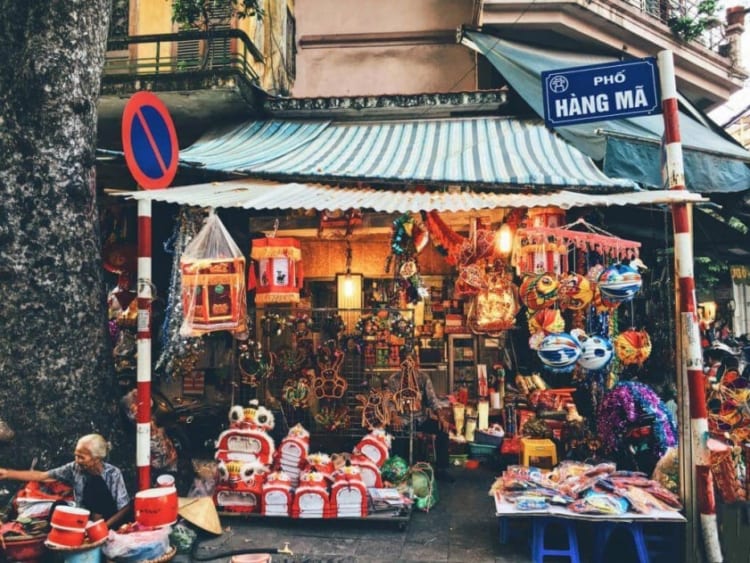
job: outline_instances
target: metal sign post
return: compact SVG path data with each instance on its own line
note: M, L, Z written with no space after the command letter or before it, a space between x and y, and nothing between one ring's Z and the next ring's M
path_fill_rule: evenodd
M674 234L675 266L678 293L676 300L678 315L680 361L677 365L680 389L688 392L690 424L690 442L687 455L681 454L681 463L695 469L692 475L695 499L685 499L692 503L697 502L706 557L710 563L723 562L719 541L712 476L710 469L710 456L707 444L708 429L702 355L693 269L694 265L691 208L685 203L674 203L672 209ZM666 178L670 190L686 190L679 122L678 103L672 51L661 51L658 56L663 107ZM683 435L682 443L687 442L687 436Z
M178 145L175 127L167 109L160 99L150 92L139 92L132 96L125 107L122 120L122 142L126 162L131 173L142 189L160 189L168 187L176 173L178 162ZM137 434L136 447L136 462L138 474L138 489L142 490L151 487L150 464L151 413L151 305L153 297L151 274L152 239L151 200L138 200L138 273L137 300L138 310L137 333L137 379L138 407L136 417Z

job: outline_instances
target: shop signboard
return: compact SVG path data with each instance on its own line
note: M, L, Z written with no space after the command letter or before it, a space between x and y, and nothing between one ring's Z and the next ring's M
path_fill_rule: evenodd
M552 128L562 126L605 120L656 114L661 113L661 101L656 57L628 61L573 67L541 72L542 80L545 123Z

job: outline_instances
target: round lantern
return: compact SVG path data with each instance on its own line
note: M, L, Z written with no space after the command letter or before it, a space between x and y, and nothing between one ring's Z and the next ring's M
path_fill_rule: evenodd
M631 301L641 288L642 284L642 279L640 273L629 265L620 263L607 267L600 275L598 279L598 283L603 299L609 301L619 303Z
M554 275L549 273L542 274L533 274L525 277L521 284L519 291L520 297L523 303L531 310L536 310L552 306L558 298L558 291L559 283Z
M570 272L562 277L558 291L559 295L559 304L562 309L581 310L591 303L593 299L593 291L591 283L587 278L580 274Z
M581 354L581 348L577 339L567 333L560 333L546 336L537 350L537 354L544 365L553 371L560 372L567 372L572 371Z
M622 333L616 337L614 344L616 355L624 365L642 365L650 355L652 347L650 337L645 330L637 330L632 328L622 332Z
M298 303L300 299L299 293L303 283L303 273L300 243L295 238L270 238L252 240L251 259L257 262L257 279L254 267L250 269L248 289L256 289L255 301L256 305L262 305L268 303Z
M597 313L606 313L611 312L619 306L619 302L614 302L603 298L601 291L598 285L594 285L593 290L593 299L591 303Z
M605 368L612 359L614 354L614 350L612 342L605 336L596 335L587 337L581 339L581 355L577 362L582 368L593 371L599 370Z

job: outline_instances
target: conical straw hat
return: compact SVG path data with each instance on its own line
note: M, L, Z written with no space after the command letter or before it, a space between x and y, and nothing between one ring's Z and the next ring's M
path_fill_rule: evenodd
M178 511L179 516L180 516L192 524L204 530L217 535L222 534L222 529L217 511L211 497L198 497L194 498L179 498Z

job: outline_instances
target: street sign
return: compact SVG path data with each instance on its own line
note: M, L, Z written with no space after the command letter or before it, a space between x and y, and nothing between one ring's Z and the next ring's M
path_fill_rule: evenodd
M605 120L656 114L661 112L661 98L659 90L658 68L655 58L645 58L631 61L582 66L541 72L545 121L549 127L553 127Z
M157 96L150 92L138 92L131 97L124 109L122 121L122 141L126 163L132 175L141 188L148 189L159 189L168 187L176 174L178 162L178 143L175 127L167 108Z

